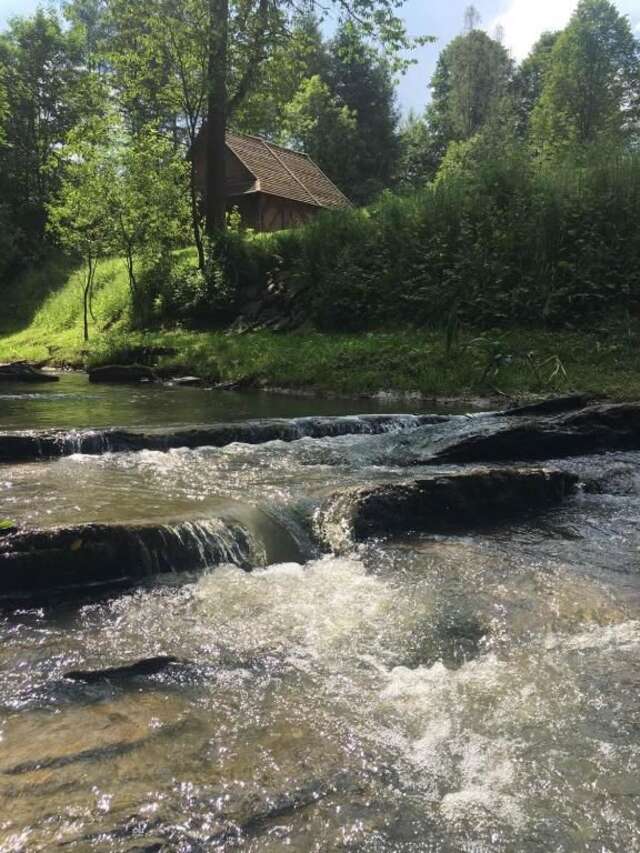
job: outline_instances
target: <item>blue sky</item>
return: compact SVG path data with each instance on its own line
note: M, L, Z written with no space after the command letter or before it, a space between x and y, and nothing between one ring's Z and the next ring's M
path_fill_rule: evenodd
M418 61L401 80L399 86L399 99L404 112L411 108L420 111L428 99L427 84L435 65L439 51L462 29L465 9L471 0L407 0L401 13L405 18L409 32L414 35L427 34L437 36L437 43L420 48L414 55ZM482 19L481 26L492 34L499 25L504 33L504 42L516 59L522 59L543 30L561 28L566 24L578 0L474 0ZM38 0L0 0L0 29L12 15L28 14L39 5ZM640 0L617 0L616 4L621 12L628 15L636 33L640 38Z

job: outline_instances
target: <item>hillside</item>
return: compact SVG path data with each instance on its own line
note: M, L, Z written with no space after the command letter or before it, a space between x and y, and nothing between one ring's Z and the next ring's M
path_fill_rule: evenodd
M0 361L23 359L79 368L104 363L148 359L167 373L194 374L213 381L236 382L246 385L312 390L322 393L369 394L386 390L444 396L537 394L575 389L618 398L632 398L640 395L640 351L637 333L620 322L587 331L484 330L465 328L449 350L444 330L389 329L363 334L323 333L309 329L286 333L261 331L241 335L174 327L141 331L131 329L129 293L124 262L115 258L99 263L89 345L82 340L81 270L56 257L5 287L5 310L0 318ZM154 356L159 347L173 353Z

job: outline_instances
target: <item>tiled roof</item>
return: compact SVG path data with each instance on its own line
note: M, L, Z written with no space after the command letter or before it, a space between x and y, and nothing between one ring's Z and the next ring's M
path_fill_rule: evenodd
M259 137L227 132L226 137L227 146L255 177L257 181L243 189L237 194L260 191L272 195L297 201L319 207L345 207L350 205L349 201L316 164L306 155L271 143Z

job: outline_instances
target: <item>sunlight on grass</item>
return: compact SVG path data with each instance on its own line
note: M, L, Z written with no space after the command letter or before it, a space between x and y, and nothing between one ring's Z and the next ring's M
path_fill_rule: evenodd
M102 261L98 268L89 343L82 341L82 271L57 259L28 274L7 291L7 316L0 318L0 360L24 359L61 365L86 366L130 360L132 349L172 348L176 354L157 358L158 369L165 372L197 374L213 381L244 381L258 386L309 389L323 393L356 394L390 390L436 396L545 393L579 390L624 399L640 396L640 350L637 333L620 323L602 330L584 332L519 330L499 331L463 330L455 346L447 349L445 330L393 330L354 334L328 334L308 330L291 333L257 332L233 336L221 331L197 331L177 328L142 332L130 330L129 293L125 266L119 258Z

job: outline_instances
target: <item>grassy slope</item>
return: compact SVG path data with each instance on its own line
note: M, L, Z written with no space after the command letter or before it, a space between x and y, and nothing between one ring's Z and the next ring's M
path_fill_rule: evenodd
M114 259L99 264L91 340L86 347L82 341L81 273L56 260L23 277L4 292L4 310L0 319L0 360L25 359L78 366L120 360L127 346L173 346L178 354L160 359L161 366L217 379L250 379L267 385L345 393L362 393L391 389L437 395L485 394L497 390L510 394L576 389L622 398L640 398L640 353L638 335L620 327L599 332L544 332L540 331L466 332L449 354L442 331L395 331L355 335L304 332L285 334L262 332L233 337L220 332L198 332L178 329L143 333L128 331L128 292L124 264ZM558 358L565 372L555 372Z

